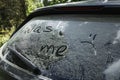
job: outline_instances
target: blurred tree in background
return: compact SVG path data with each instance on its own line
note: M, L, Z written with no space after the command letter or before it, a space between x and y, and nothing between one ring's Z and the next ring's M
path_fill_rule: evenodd
M18 26L27 16L27 14L28 16L30 12L39 7L43 6L43 4L39 2L37 1L39 0L0 0L0 47L7 39L8 41L9 37L12 33Z
M51 0L47 1L49 0L44 0L43 4L46 6L51 5L57 4L64 3L68 2L70 0Z
M56 4L69 2L78 1L82 1L80 0L0 0L0 46L8 39L11 34L18 26L32 11L38 8L45 6L53 5Z
M23 0L1 0L0 3L1 7L0 5L0 24L1 22L0 27L4 29L9 29L10 30L12 26L17 26L22 20L22 19L26 18L26 12L25 1Z
M39 2L35 2L38 0L0 0L0 6L1 4L0 9L0 28L7 29L9 29L14 26L17 27L21 22L22 21L25 19L28 14L36 8L39 7L40 7L43 5Z

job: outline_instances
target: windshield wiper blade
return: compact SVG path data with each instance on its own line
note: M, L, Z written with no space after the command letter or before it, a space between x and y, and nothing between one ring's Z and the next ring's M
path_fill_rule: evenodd
M20 53L16 50L10 47L8 47L9 50L18 57L30 68L33 73L33 74L38 75L42 74L41 73L41 70L37 67L30 61L26 58Z

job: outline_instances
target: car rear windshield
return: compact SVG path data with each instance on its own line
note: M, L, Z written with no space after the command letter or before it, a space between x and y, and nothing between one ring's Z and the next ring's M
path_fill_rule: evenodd
M66 15L68 14L64 15L52 15L36 17L32 19L28 22L19 30L13 36L8 42L8 46L9 46L15 49L28 59L42 70L44 75L45 75L55 80L119 80L120 78L120 73L119 68L120 60L119 62L120 56L120 16L104 15L80 15L76 14L72 15Z

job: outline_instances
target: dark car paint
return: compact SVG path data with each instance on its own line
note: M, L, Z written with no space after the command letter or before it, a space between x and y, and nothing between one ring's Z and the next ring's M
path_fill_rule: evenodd
M14 78L15 77L9 76L11 75L7 73L7 72L0 68L0 80L18 80Z

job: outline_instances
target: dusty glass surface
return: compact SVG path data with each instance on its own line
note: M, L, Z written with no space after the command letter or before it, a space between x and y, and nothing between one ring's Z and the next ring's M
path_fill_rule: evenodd
M9 40L8 45L9 46L15 49L27 58L42 70L42 74L53 79L54 80L68 80L66 79L73 80L119 80L120 78L120 73L119 69L120 63L120 48L120 21L119 16L111 16L85 15L79 16L81 15L50 15L52 16L41 17L37 17L33 19L26 24Z

